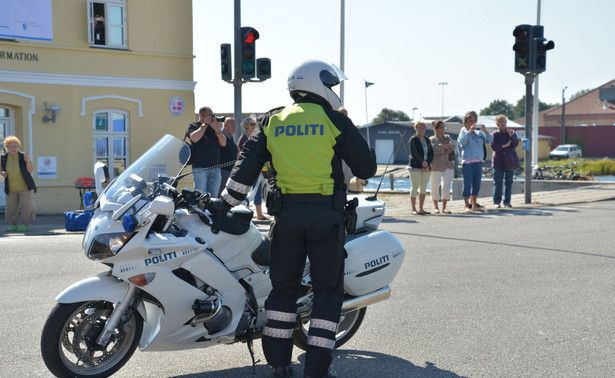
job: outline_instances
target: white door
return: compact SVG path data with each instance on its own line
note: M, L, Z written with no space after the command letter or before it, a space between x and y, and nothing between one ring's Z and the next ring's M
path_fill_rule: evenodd
M0 107L0 143L3 143L5 137L11 135L15 135L14 124L14 120L13 109L1 106ZM4 190L4 180L0 181L0 209L5 209L6 201L6 196ZM1 152L4 149L0 149Z
M376 160L378 164L387 164L391 158L394 148L394 139L375 139L375 148Z

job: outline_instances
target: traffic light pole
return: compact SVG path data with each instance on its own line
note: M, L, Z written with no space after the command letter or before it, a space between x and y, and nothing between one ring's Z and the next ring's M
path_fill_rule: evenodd
M241 22L241 0L235 0L234 3L234 74L233 78L234 94L234 117L238 125L241 125L242 119L242 92L241 63L241 38L240 34ZM239 133L240 128L237 128Z
M526 204L531 203L531 199L532 191L531 193L532 175L532 131L533 133L532 122L533 99L532 88L534 77L537 75L533 73L525 73L526 94L525 111L525 122L526 120L525 137L528 142L525 152L525 164L524 171L525 177L524 181L525 201Z

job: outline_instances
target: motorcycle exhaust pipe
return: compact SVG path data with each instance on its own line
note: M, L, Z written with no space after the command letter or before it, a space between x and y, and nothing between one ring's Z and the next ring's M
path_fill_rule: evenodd
M376 303L387 299L390 297L391 291L390 284L380 289L370 293L344 301L342 307L342 314L348 313Z
M215 317L219 312L222 305L220 297L217 297L215 301L208 301L196 299L192 307L192 308L196 316L192 319L191 324L193 327L197 325L205 322Z

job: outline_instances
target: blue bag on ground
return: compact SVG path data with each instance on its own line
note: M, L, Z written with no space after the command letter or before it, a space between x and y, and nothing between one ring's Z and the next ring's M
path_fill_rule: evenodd
M91 219L93 214L93 210L86 210L82 211L78 210L76 211L70 211L64 212L65 218L65 225L66 231L85 231Z

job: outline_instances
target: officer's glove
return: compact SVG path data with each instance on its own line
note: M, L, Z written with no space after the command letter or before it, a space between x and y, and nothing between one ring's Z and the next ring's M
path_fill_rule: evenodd
M210 200L207 206L207 208L211 213L215 215L220 214L226 214L232 207L230 204L221 198L215 198Z

